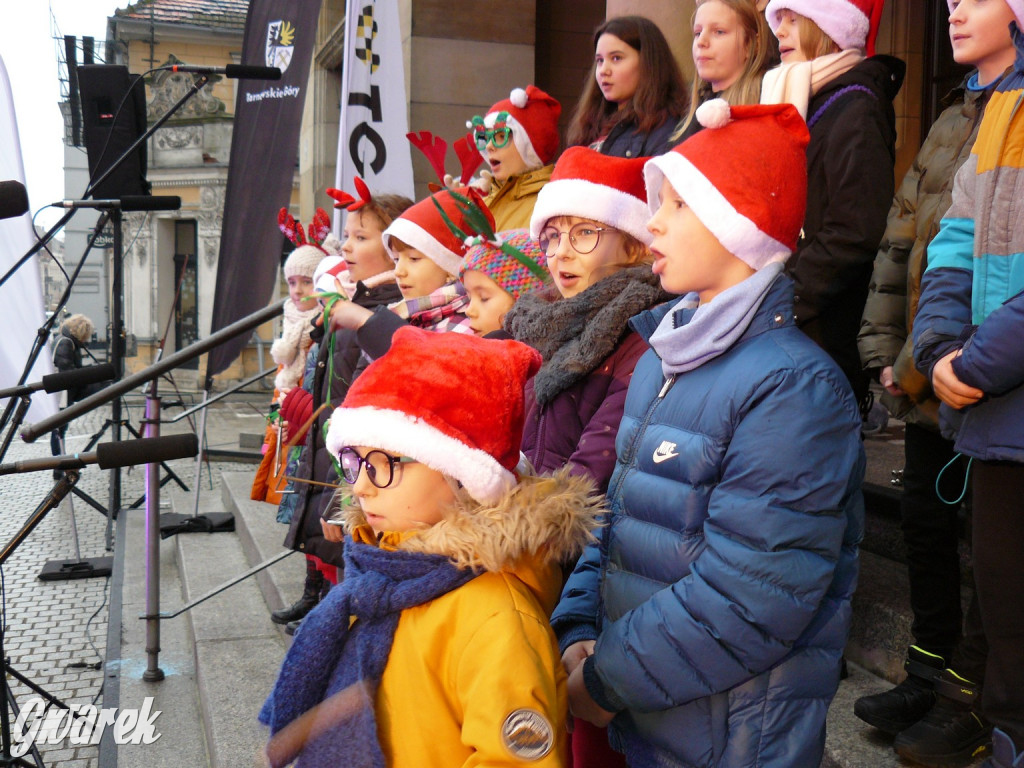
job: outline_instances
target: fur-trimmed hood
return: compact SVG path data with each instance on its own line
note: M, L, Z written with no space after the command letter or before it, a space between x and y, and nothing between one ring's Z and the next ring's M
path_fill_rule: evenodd
M592 537L599 516L603 511L604 496L595 493L592 481L584 476L572 476L566 468L548 476L526 475L494 505L484 506L467 497L447 511L442 521L424 530L401 533L383 533L379 540L367 524L358 503L345 510L345 527L355 540L364 543L377 543L382 547L449 556L457 567L491 572L514 571L540 564L556 564L575 559Z

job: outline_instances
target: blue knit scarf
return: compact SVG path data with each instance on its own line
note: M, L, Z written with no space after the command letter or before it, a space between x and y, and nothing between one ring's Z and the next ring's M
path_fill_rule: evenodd
M722 354L733 346L745 332L772 285L782 271L783 264L773 263L765 266L743 281L723 291L707 303L692 309L696 294L689 294L681 299L673 310L665 315L649 342L662 361L663 374L667 377L697 368Z
M259 715L260 722L270 726L272 735L335 694L350 688L344 698L357 702L335 722L329 722L321 735L301 746L297 768L340 766L384 768L385 762L377 735L374 700L391 648L401 611L428 602L467 583L476 575L473 571L456 569L445 556L384 550L376 546L358 543L346 536L344 551L344 579L303 621L286 656L276 684ZM290 755L283 762L273 761L278 765L286 764L297 755Z

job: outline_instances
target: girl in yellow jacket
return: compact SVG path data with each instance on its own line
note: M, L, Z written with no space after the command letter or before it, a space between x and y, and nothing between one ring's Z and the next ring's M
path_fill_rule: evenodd
M401 766L431 767L536 765L550 768L565 765L566 678L548 620L561 584L559 562L577 555L594 525L600 505L587 480L560 475L541 477L519 473L519 446L524 416L523 387L540 366L540 355L522 343L456 334L436 334L407 326L396 333L390 351L366 368L332 417L326 444L337 458L355 504L341 515L346 528L345 579L305 619L286 657L277 683L259 716L273 734L267 752L272 766L284 765L298 757L300 766Z

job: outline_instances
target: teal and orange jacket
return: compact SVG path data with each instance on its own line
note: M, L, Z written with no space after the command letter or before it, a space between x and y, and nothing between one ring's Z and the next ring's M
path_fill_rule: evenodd
M982 460L1024 462L1024 303L1024 35L1014 23L1011 29L1018 55L1012 72L1003 79L987 107L972 154L956 176L952 203L928 252L929 265L922 282L922 294L914 330L915 364L929 379L936 361L959 347L963 352L953 363L953 371L964 382L985 392L984 399L957 412L943 404L939 415L944 434L955 438L957 451Z

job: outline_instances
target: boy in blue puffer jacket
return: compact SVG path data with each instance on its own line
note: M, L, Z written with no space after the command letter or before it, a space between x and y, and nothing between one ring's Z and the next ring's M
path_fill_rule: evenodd
M863 528L862 482L864 463L858 408L847 380L835 363L793 324L793 282L781 272L804 221L807 128L792 105L733 106L717 99L702 105L696 116L707 129L645 166L656 273L666 291L685 295L678 303L641 314L632 323L651 346L634 371L616 444L617 464L609 489L610 519L599 544L585 550L552 618L569 673L570 712L599 725L610 722L609 737L632 766L817 768L823 754L826 710L837 688L857 571L857 547Z
M1024 355L1020 342L1024 327L1024 228L1022 224L1024 172L1024 0L1006 0L1016 20L1009 25L1016 50L1014 69L999 83L986 109L972 153L956 175L951 206L931 244L914 331L915 365L929 378L940 401L940 426L945 436L955 439L955 450L970 458L973 489L972 545L975 584L983 631L989 644L981 709L993 726L993 754L983 768L1024 768L1024 583L1019 562L1024 545Z

